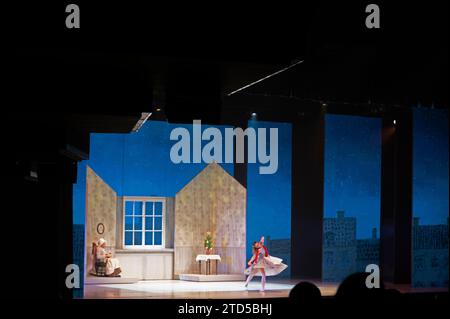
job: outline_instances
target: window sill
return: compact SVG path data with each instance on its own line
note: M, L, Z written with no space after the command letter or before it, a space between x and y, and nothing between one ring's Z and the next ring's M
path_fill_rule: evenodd
M150 254L169 253L173 253L174 251L174 249L170 248L165 248L161 249L116 249L115 252L117 254Z

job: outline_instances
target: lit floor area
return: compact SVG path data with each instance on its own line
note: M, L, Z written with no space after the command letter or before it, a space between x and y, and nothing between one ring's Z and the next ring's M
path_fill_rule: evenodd
M149 298L162 299L233 299L260 298L281 298L288 297L290 291L298 281L280 280L267 282L265 292L259 292L261 286L259 280L255 280L250 283L248 288L244 287L244 281L212 282L197 282L177 280L154 280L152 281L140 281L136 283L126 284L110 284L86 285L84 291L84 296L89 299L110 298L122 298L129 299L134 298L145 299ZM323 296L334 295L338 286L334 284L324 284L319 286Z
M84 298L91 299L225 299L284 298L288 297L290 291L299 280L291 280L276 279L268 281L265 292L260 292L260 280L253 280L246 289L243 281L211 282L200 282L176 280L163 280L141 281L130 283L90 284L84 286ZM403 293L440 292L448 292L448 288L415 288L408 285L398 285L386 284L386 288L391 288L396 289ZM332 283L314 282L320 289L322 296L334 296L338 287L338 283Z

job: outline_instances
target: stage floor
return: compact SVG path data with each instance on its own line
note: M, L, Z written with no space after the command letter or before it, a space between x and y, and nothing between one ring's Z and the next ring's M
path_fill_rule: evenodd
M178 280L162 280L140 281L136 283L126 284L121 283L109 284L95 284L85 285L84 290L84 298L91 299L225 299L284 298L288 297L291 288L301 280L286 280L280 279L269 280L265 292L259 292L260 286L259 280L255 280L250 283L248 289L244 287L244 281L216 282L194 282ZM393 288L405 293L436 292L448 292L448 288L414 288L409 285L398 285L386 284L386 288ZM322 296L333 296L336 292L338 285L337 283L330 283L314 282L320 289Z
M121 298L130 299L134 298L145 299L234 299L261 298L283 298L288 297L290 291L298 281L285 280L267 281L265 292L260 292L260 283L259 278L250 283L248 288L244 287L244 281L212 282L196 282L177 280L163 280L141 281L137 283L129 284L112 284L86 285L84 289L84 297L89 299L110 298ZM334 284L323 284L318 286L324 296L334 295L338 286Z

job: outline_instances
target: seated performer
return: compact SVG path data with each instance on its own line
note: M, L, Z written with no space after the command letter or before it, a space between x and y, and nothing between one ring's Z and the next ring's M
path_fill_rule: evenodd
M96 257L97 261L104 262L106 263L106 276L113 277L118 277L121 272L121 270L118 259L116 258L112 258L112 256L111 252L107 251L106 248L106 241L104 238L100 238L98 242L98 244L96 248Z
M254 242L252 247L253 253L252 257L248 263L249 267L244 272L248 277L244 286L247 287L249 283L254 276L261 276L261 287L260 291L265 291L266 276L272 276L276 275L280 273L288 266L282 263L282 259L270 256L267 248L264 244L264 237L261 237L260 242Z

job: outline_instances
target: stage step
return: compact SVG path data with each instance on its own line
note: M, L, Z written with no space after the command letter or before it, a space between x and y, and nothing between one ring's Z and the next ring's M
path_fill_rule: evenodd
M110 284L129 284L136 283L141 280L137 278L133 278L113 277L104 277L88 276L85 280L85 285L89 285Z

